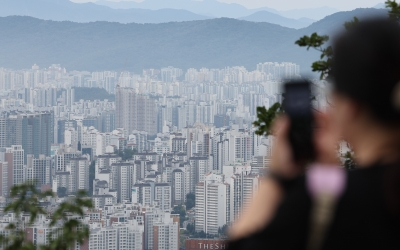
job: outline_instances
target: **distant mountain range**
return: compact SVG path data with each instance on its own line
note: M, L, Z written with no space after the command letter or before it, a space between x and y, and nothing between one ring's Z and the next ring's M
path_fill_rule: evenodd
M35 63L43 67L57 62L69 70L127 70L139 72L143 69L173 66L185 69L192 67L197 68L205 67L214 68L242 65L250 69L254 69L257 63L269 61L290 61L300 64L303 72L309 72L311 63L319 58L317 52L298 47L294 43L301 35L309 35L314 32L330 35L334 32L343 29L343 22L351 20L355 15L361 19L368 17L388 15L385 10L373 9L358 9L353 11L336 13L312 24L308 27L298 30L267 23L258 23L225 18L185 22L176 22L157 24L127 24L104 22L81 23L48 21L27 17L0 17L0 67L12 68L16 69L29 68Z
M306 18L294 19L283 17L277 14L272 13L267 11L259 11L249 16L241 18L239 19L242 20L254 22L265 22L269 23L276 24L286 27L298 29L306 27L316 21L311 19Z
M186 10L203 15L214 17L222 17L237 18L253 14L254 12L265 10L274 13L279 13L275 10L270 8L263 8L250 10L243 6L235 3L229 4L213 0L194 1L188 0L145 0L141 2L129 1L119 1L119 2L103 0L97 0L95 4L106 6L116 9L128 9L137 8L155 10L167 8L176 9L182 9Z
M386 7L385 3L380 3L376 5L372 8L382 9L385 9Z
M145 0L141 2L127 1L119 1L119 2L103 0L98 0L94 3L117 9L125 9L138 8L156 10L165 8L178 9L183 9L199 14L214 17L218 17L241 18L245 16L248 16L260 11L266 11L283 16L288 18L297 19L304 17L317 20L324 18L326 16L330 15L339 11L340 10L328 7L283 11L279 11L271 8L263 7L265 8L250 9L238 4L231 4L220 2L216 0L204 0L200 1L184 0Z
M209 10L217 11L210 15L219 14L223 15L229 13L236 17L240 13L252 13L247 16L245 14L238 19L256 22L266 22L297 29L306 27L315 21L306 17L296 19L284 17L274 12L278 12L272 9L255 11L257 10L249 10L242 6L237 4L227 4L212 0L199 1L177 0L164 0L160 2L157 0L148 0L142 3L128 2L107 2L103 0L99 3L113 3L110 5L122 4L122 6L136 6L136 8L122 9L115 9L105 6L89 3L78 4L67 0L0 0L0 16L4 17L9 16L29 16L46 20L61 21L86 22L104 21L126 23L160 23L201 20L212 19L213 17L192 13L188 9L197 9L198 12ZM171 8L163 8L159 9L153 8L158 2L160 7L167 7L169 2L171 2ZM185 7L186 9L174 9L177 6ZM146 7L151 9L137 8L139 7ZM300 16L303 10L298 10ZM325 11L331 11L330 9Z
M199 15L186 10L168 9L153 10L141 9L130 9L118 10L90 3L79 4L71 2L68 0L0 0L0 17L19 15L17 16L29 16L45 20L62 21L86 22L104 21L126 23L155 23L174 22L200 20L210 19L210 17Z

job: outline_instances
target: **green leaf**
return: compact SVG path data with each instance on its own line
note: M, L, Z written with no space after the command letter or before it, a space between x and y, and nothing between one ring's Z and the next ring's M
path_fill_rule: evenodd
M349 30L355 26L359 23L359 19L357 17L353 17L353 20L348 22L345 22L344 26L346 30Z
M271 129L273 121L281 111L282 108L280 103L275 103L275 104L271 106L268 110L264 107L257 107L257 119L253 124L257 129L254 133L261 136L266 136L271 135Z
M390 9L389 10L388 14L390 19L391 19L398 22L400 21L400 4L395 1L396 0L391 1L389 0L385 2L386 8Z
M82 244L89 236L89 229L79 218L84 216L84 211L93 207L92 201L87 196L86 191L80 190L75 197L66 200L59 205L52 215L52 219L49 225L53 230L49 237L49 245L38 246L39 249L53 250L64 249L70 249L77 243ZM0 242L5 250L11 250L15 249L26 250L33 250L38 248L31 243L25 240L25 233L20 225L24 224L20 215L27 214L31 217L27 225L32 225L41 214L46 215L47 213L43 208L39 206L39 199L54 195L51 191L41 192L37 189L35 181L29 181L19 185L13 186L10 192L10 197L13 201L7 205L3 212L12 212L16 214L17 224L9 223L5 229L9 231L7 237L0 235Z
M295 42L295 44L299 45L301 47L307 47L307 51L308 50L311 48L320 49L322 45L323 45L329 40L329 36L321 36L316 33L314 33L310 36L304 36Z

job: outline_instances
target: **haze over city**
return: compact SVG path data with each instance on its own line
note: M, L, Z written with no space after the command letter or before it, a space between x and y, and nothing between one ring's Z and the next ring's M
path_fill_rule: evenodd
M287 81L307 83L307 111L322 113L332 108L329 97L332 89L330 78L332 57L331 38L346 30L344 23L354 21L348 27L372 18L387 18L389 9L379 0L175 0L0 0L0 249L183 250L228 249L228 242L232 240L230 231L252 208L253 200L261 191L265 179L273 175L272 166L277 137L272 128L273 121L285 113L284 101L288 99L284 92ZM331 147L339 169L354 170L353 148L348 142L340 139ZM276 176L279 186L287 180ZM308 128L315 127L314 121L310 121Z

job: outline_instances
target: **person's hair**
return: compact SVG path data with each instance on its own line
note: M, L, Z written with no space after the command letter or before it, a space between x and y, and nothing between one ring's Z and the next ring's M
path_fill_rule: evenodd
M400 59L400 25L396 22L385 19L375 19L361 22L339 36L335 41L333 46L334 52L332 70L332 78L335 91L340 94L348 97L368 109L374 120L391 127L400 130ZM400 163L394 163L388 169L385 174L385 191L387 204L389 210L400 218Z
M395 88L400 86L400 25L397 23L388 19L376 19L361 22L339 36L335 41L333 46L334 52L332 70L332 78L335 91L339 93L347 96L369 109L374 118L383 123L391 125L400 123L400 107L396 106L394 98Z

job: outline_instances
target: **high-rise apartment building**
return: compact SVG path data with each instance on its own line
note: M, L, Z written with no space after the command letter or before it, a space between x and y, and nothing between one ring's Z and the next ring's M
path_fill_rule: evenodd
M252 135L251 137L250 132L241 129L239 130L234 130L216 134L213 138L211 142L212 151L213 157L213 169L222 172L222 166L230 162L247 162L252 160L253 145Z
M11 171L10 170L8 174L9 176L8 185L10 190L13 185L17 185L23 183L25 179L24 172L24 149L19 145L12 145L11 147L7 148L6 147L5 157L5 161L8 162L8 166Z
M116 163L121 160L121 157L119 155L113 154L109 153L111 154L106 154L97 156L95 163L95 171L96 177L97 179L97 174L100 173L101 170L110 170L113 163Z
M130 88L124 88L117 86L116 93L116 118L115 122L117 128L124 128L130 133L134 130L147 132L151 135L155 135L157 132L157 116L155 100L149 96L141 94L137 94L135 90Z
M113 223L112 227L103 227L95 228L90 230L90 236L87 249L92 250L96 250L100 249L107 250L112 250L116 249L121 250L143 250L143 228L133 221L126 223Z
M6 147L7 145L7 118L1 118L0 116L0 147Z
M53 114L49 112L40 112L36 113L23 113L17 115L17 127L16 131L17 135L17 145L21 145L25 152L25 155L29 154L33 154L37 159L41 153L46 156L50 156L54 133L53 132L54 127L53 122ZM23 161L26 163L26 156Z
M175 205L183 205L185 201L186 190L185 187L185 172L180 169L176 169L172 171L172 204Z
M8 189L8 175L9 171L8 166L8 162L0 162L0 196L4 196L3 197L7 195L9 190Z
M165 217L161 217L161 221L154 224L153 229L154 227L154 231L153 250L179 250L179 232L180 228L179 215L170 215L169 218L167 213Z
M70 173L70 180L68 192L73 193L79 190L83 190L88 191L89 189L89 169L90 161L85 157L78 157L76 158L71 158L66 166L66 170Z
M106 111L101 114L101 132L112 132L115 128L115 111Z
M120 162L111 164L111 175L112 173L111 188L117 191L117 198L118 202L122 202L125 200L131 200L131 189L136 182L137 178L137 169L133 163L127 162Z
M71 129L77 130L77 121L75 120L59 120L57 123L57 143L62 144L60 143L64 143L65 139L65 132L66 130Z
M51 150L51 145L53 142L54 133L53 116L53 112L25 112L13 111L11 112L4 112L1 114L0 125L0 144L4 147L10 147L13 145L21 145L25 153L24 163L26 163L26 155L33 154L37 159L41 153L46 156L50 156Z
M164 211L170 210L171 206L171 186L167 183L155 183L150 181L145 183L139 183L135 184L132 190L135 190L135 197L131 198L133 203L139 203L143 205L143 206L148 205L152 205L157 204L160 209Z
M255 194L258 192L260 183L260 177L259 175L251 174L243 177L243 202L242 211L250 206L250 204Z
M179 250L179 217L174 216L169 213L164 212L158 209L153 209L151 210L147 210L144 214L144 250L159 250L163 249L168 250Z
M163 82L168 82L170 83L178 80L183 74L183 73L182 69L171 67L173 66L169 66L169 67L161 69L161 78Z
M76 151L73 147L68 147L67 145L63 144L62 144L58 150L56 152L54 157L55 163L55 171L61 172L65 172L66 171L66 167L69 162L71 158L75 158L81 155L81 153L80 151Z
M229 184L230 191L229 192L230 196L229 215L227 215L227 221L232 222L238 219L242 214L243 210L249 206L252 199L254 195L258 190L260 182L260 175L251 174L251 166L244 164L242 165L238 164L236 165L224 166L225 183Z
M171 186L167 183L155 183L154 188L154 201L157 202L161 210L166 211L170 210L171 206Z
M202 231L206 233L217 235L218 233L218 229L223 226L226 225L229 220L230 214L229 215L230 207L230 191L229 184L223 182L223 175L207 174L203 182L197 183L196 188L196 198L195 217L196 221L195 225L195 229L197 232Z
M254 156L252 161L251 164L251 172L254 174L263 174L262 172L266 170L268 170L269 166L270 166L271 160L269 156Z
M193 167L194 173L194 180L193 184L204 181L204 178L205 174L212 170L211 167L210 161L208 157L190 157L189 160L190 165Z
M25 179L28 180L36 181L36 185L38 189L42 188L45 185L49 185L49 188L51 185L51 161L52 163L51 157L47 157L44 155L39 155L39 158L34 158L34 156L32 155L27 155L27 164L25 170Z
M12 145L17 145L17 116L8 112L3 112L0 116L1 116L0 121L0 146L3 147L9 147Z

